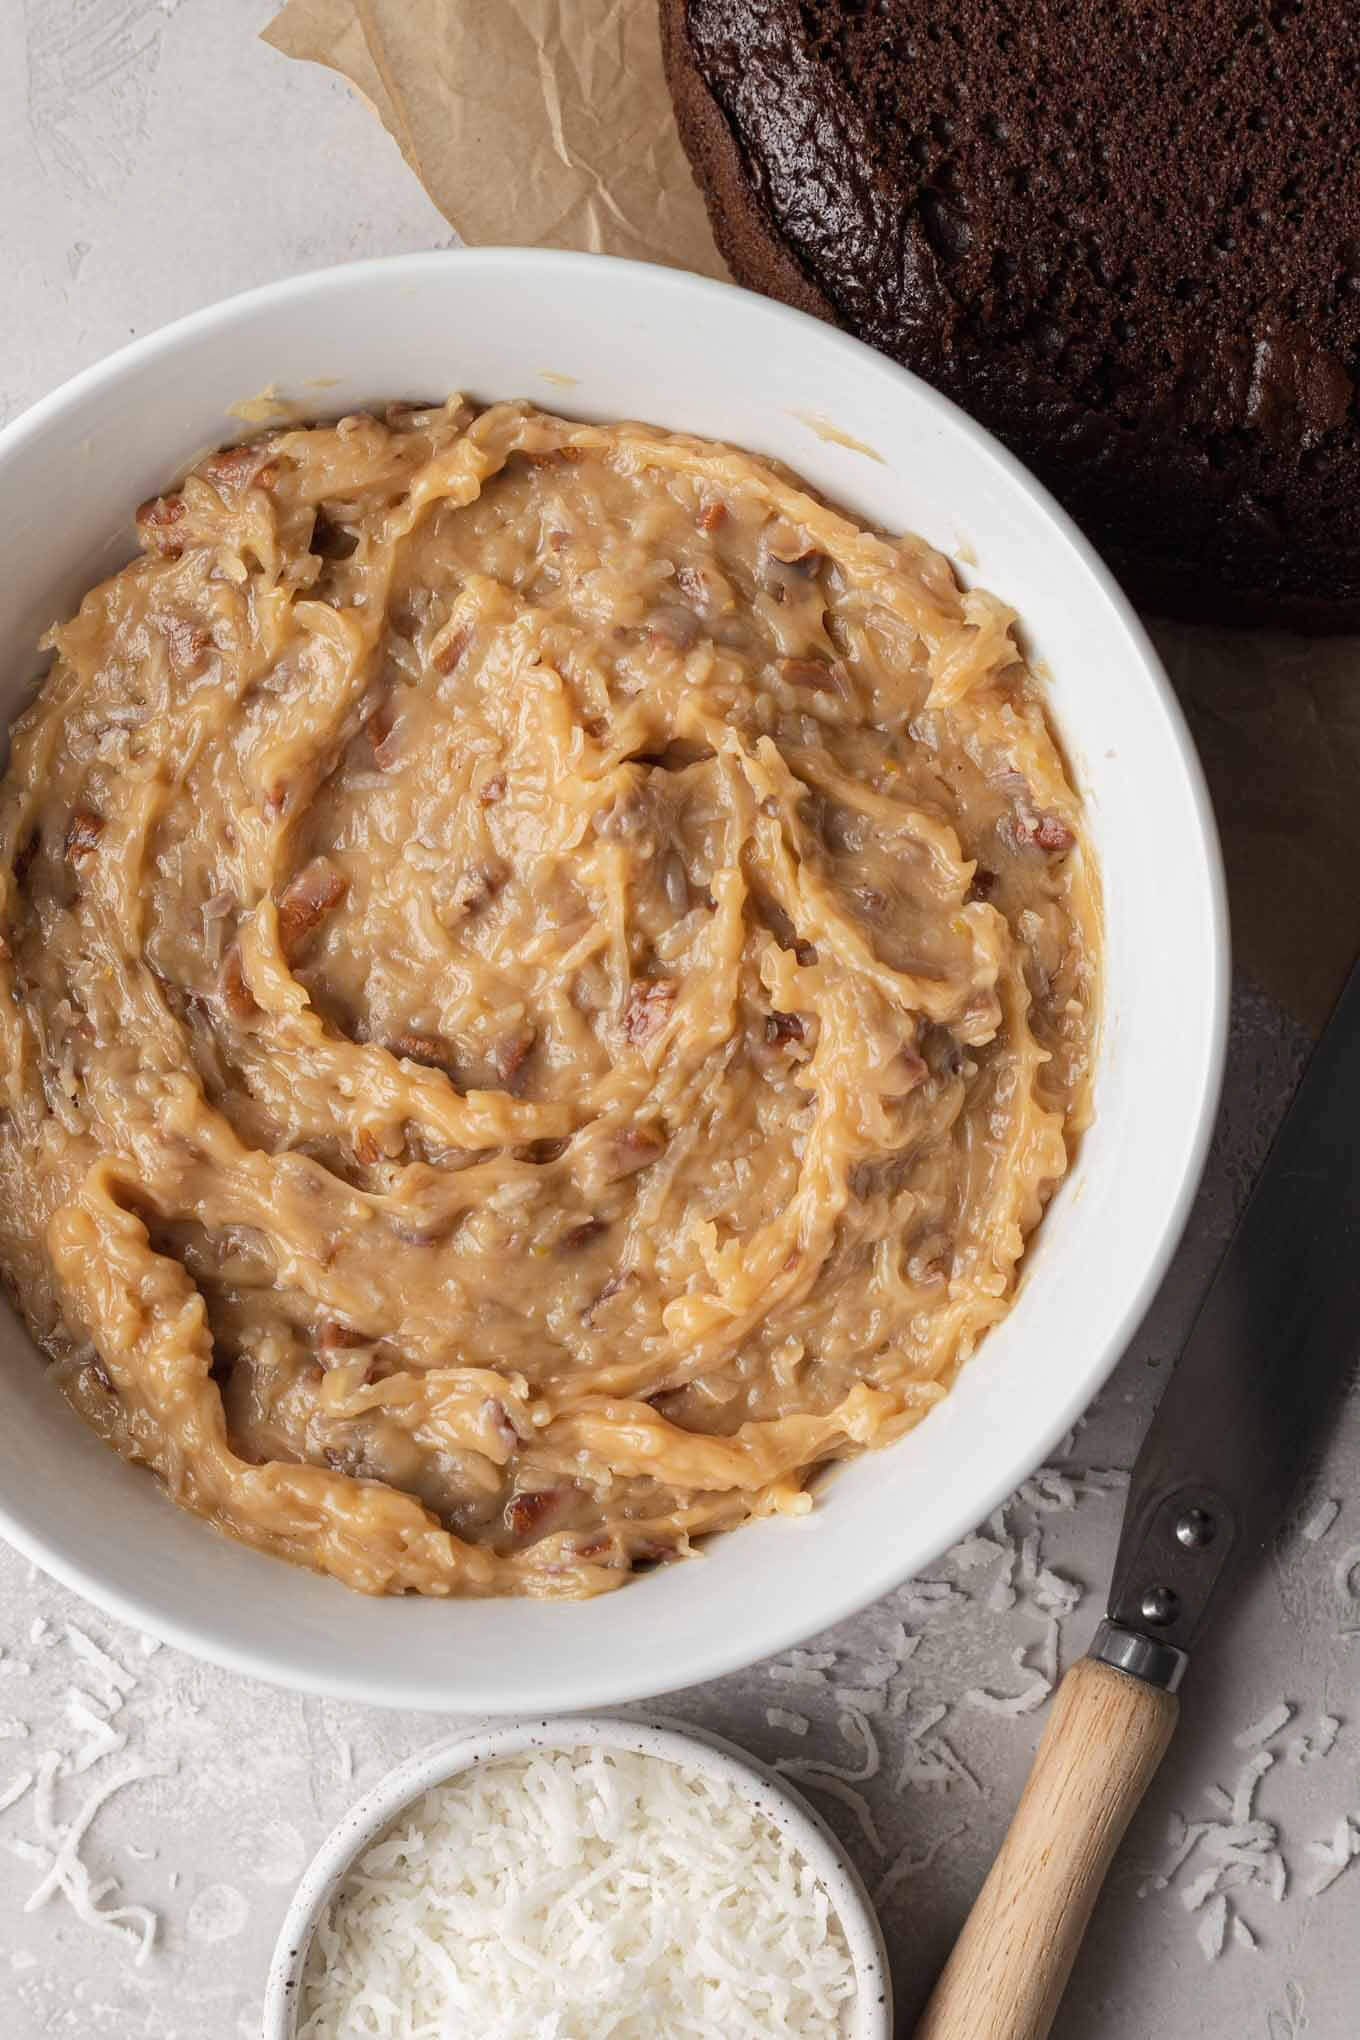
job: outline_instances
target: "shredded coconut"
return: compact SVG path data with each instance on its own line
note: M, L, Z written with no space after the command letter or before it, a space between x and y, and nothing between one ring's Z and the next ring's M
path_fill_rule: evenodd
M917 1579L907 1583L899 1592L911 1619L918 1621L927 1620L947 1608L967 1602L968 1596L949 1582Z
M21 1772L4 1786L0 1786L0 1812L7 1810L18 1802L33 1784L33 1774L29 1772Z
M1197 1940L1207 1960L1215 1960L1221 1954L1226 1933L1228 1906L1226 1898L1219 1896L1212 1900L1197 1931Z
M1254 1723L1234 1738L1234 1746L1242 1751L1252 1750L1269 1741L1290 1722L1294 1710L1290 1704L1283 1701L1270 1709Z
M130 1673L76 1624L68 1623L66 1630L66 1639L73 1649L105 1683L111 1705L118 1705L135 1684L135 1676Z
M884 1713L887 1707L887 1695L880 1687L834 1687L833 1698L839 1709L853 1708L865 1715L878 1715Z
M1329 1498L1322 1501L1303 1525L1301 1531L1302 1538L1309 1543L1315 1543L1321 1540L1332 1527L1340 1513L1340 1501Z
M1258 1750L1243 1767L1237 1779L1231 1802L1231 1816L1234 1823L1240 1826L1251 1819L1256 1788L1259 1781L1274 1764L1275 1757L1268 1750Z
M1340 1718L1324 1714L1319 1720L1318 1728L1312 1736L1302 1735L1291 1740L1286 1753L1288 1762L1294 1765L1304 1765L1326 1757L1334 1746L1342 1724Z
M1039 1707L1049 1695L1051 1687L1041 1678L1036 1680L1026 1689L1017 1695L999 1695L984 1689L973 1688L966 1690L963 1696L964 1703L977 1709L1001 1716L1016 1716L1032 1712Z
M963 1825L940 1836L918 1855L912 1855L910 1848L904 1849L884 1874L874 1892L874 1903L881 1906L899 1885L910 1880L932 1865L942 1848L967 1830Z
M297 2040L354 2040L459 2030L499 2039L644 2040L660 2032L839 2036L855 1991L853 1967L828 1894L808 1865L739 1789L655 1758L597 1751L545 1752L475 1768L429 1794L362 1857L316 1931L303 1985Z
M1042 1512L1066 1511L1075 1507L1077 1499L1076 1487L1068 1476L1051 1466L1044 1466L1018 1489L1019 1497L1032 1508Z
M104 1906L101 1901L117 1888L112 1878L94 1886L79 1849L97 1813L119 1791L142 1780L167 1775L166 1768L134 1759L123 1770L91 1790L77 1813L65 1823L58 1818L55 1807L55 1787L60 1761L54 1753L46 1753L40 1762L35 1787L35 1823L44 1847L37 1853L43 1861L43 1872L24 1904L24 1912L31 1913L57 1894L64 1896L79 1920L88 1925L109 1928L132 1936L138 1964L144 1962L153 1944L157 1923L155 1914L142 1905Z
M975 1535L961 1541L950 1550L947 1556L960 1570L969 1571L986 1566L1003 1556L1005 1548L1003 1544L989 1537Z
M1308 1843L1308 1852L1320 1861L1322 1867L1315 1871L1305 1887L1308 1897L1316 1897L1328 1889L1360 1854L1360 1817L1343 1816L1337 1821L1330 1840L1319 1840Z
M1034 1585L1034 1598L1037 1606L1047 1613L1064 1616L1074 1611L1083 1597L1084 1589L1077 1583L1066 1578L1046 1566L1039 1570Z

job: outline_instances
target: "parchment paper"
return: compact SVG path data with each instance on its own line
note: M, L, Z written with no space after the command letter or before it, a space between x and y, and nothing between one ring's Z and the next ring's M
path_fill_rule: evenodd
M291 0L265 34L279 51L327 65L345 76L369 99L434 202L467 242L581 248L657 261L715 276L725 274L679 141L661 65L655 0ZM1224 840L1238 965L1307 1026L1319 1027L1360 944L1360 643L1158 626L1155 632L1199 744ZM1158 789L1148 788L1148 827L1156 828Z
M663 75L654 0L291 0L264 34L283 53L323 63L348 77L369 99L435 203L467 242L578 248L655 261L716 276L725 275L678 136Z

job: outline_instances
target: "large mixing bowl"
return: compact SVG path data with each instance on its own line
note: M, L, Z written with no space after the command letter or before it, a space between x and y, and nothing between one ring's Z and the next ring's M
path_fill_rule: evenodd
M269 386L321 414L460 388L482 399L522 395L591 419L641 418L775 455L869 522L920 532L1018 609L1086 808L1103 875L1107 974L1093 1125L1031 1248L1015 1308L967 1366L949 1397L906 1439L839 1472L806 1519L759 1521L714 1541L704 1554L589 1603L371 1599L233 1544L170 1504L148 1473L128 1468L69 1411L15 1319L0 1319L0 1531L45 1568L116 1615L227 1667L326 1694L452 1711L556 1711L617 1703L723 1673L806 1638L930 1563L1041 1461L1108 1375L1165 1270L1200 1171L1218 1090L1225 1033L1227 939L1220 857L1201 775L1181 716L1149 643L1107 571L1041 487L981 429L921 382L834 329L753 295L665 270L558 252L487 250L399 257L285 281L190 316L79 376L0 433L0 710L9 715L33 682L39 633L131 554L131 511L205 448L246 430L229 408Z

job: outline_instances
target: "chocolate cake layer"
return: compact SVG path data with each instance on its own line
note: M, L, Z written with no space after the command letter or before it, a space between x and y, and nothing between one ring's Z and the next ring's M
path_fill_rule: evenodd
M998 434L1056 491L1144 607L1196 618L1329 630L1360 629L1360 10L1349 0L1251 6L1218 0L1073 0L662 0L663 39L679 123L723 253L740 281L837 321L939 386Z

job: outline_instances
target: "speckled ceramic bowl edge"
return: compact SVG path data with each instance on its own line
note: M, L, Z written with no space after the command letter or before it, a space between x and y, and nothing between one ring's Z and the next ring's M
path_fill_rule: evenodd
M797 1849L825 1887L845 1935L857 1984L846 2040L891 2040L892 1992L887 1953L877 1916L863 1880L828 1825L789 1783L740 1748L718 1736L655 1715L637 1720L611 1716L524 1718L465 1733L411 1757L380 1780L350 1808L328 1834L298 1884L276 1943L265 1990L262 2040L294 2040L300 1986L313 1933L325 1909L352 1863L413 1801L471 1767L541 1749L607 1748L652 1756L733 1781Z

